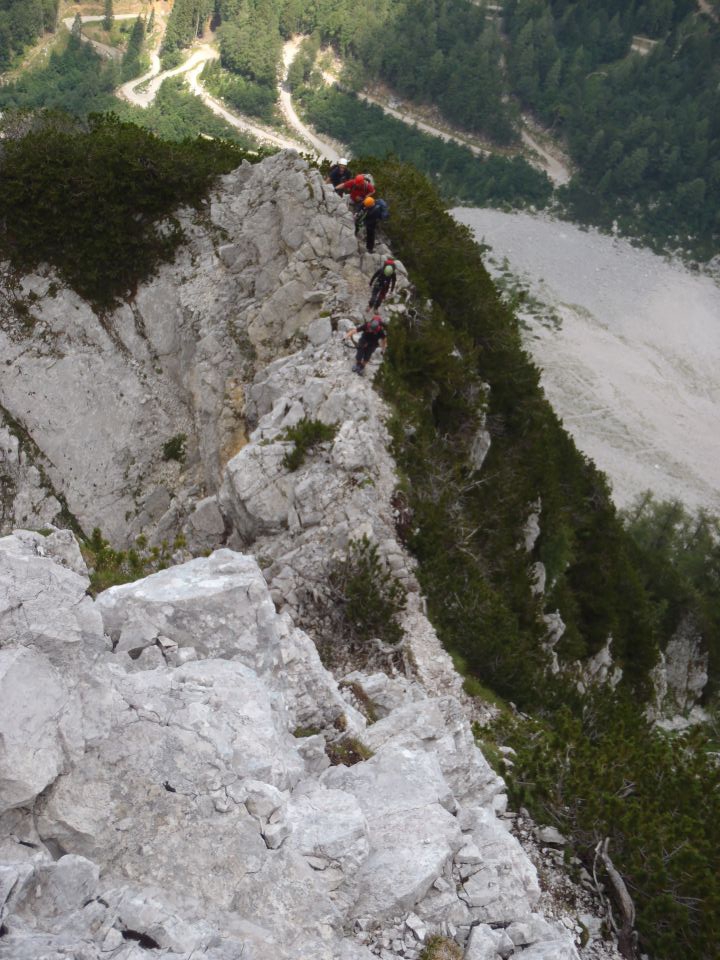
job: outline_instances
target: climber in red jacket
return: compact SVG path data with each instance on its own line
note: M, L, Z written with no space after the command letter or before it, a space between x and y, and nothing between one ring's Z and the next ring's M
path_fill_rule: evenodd
M359 174L353 178L342 183L336 188L336 192L342 195L345 191L350 193L350 207L355 210L361 207L365 198L369 196L375 192L375 187L369 178L363 174Z

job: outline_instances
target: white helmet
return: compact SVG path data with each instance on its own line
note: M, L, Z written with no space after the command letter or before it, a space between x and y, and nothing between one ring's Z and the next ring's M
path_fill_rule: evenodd
M338 165L343 166L347 166L349 161L345 158L339 158L338 161Z

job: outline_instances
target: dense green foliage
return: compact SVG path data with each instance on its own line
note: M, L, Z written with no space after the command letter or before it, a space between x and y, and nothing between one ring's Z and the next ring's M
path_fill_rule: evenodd
M359 164L372 170L394 213L386 228L418 291L413 314L392 319L392 336L381 373L382 388L396 411L390 424L397 461L405 477L402 495L413 517L399 529L419 561L418 577L428 600L430 616L447 648L494 690L543 718L540 722L509 722L504 712L500 736L519 752L511 779L515 802L527 804L539 820L558 824L590 868L596 842L609 837L611 855L637 905L641 946L659 960L710 960L715 955L720 904L719 846L720 774L702 732L674 740L654 735L642 715L650 668L686 613L695 615L707 646L717 645L720 609L717 522L702 516L692 521L677 505L640 504L627 519L629 532L612 506L604 477L578 453L542 395L536 371L522 350L515 320L500 300L468 232L447 216L426 180L398 162L360 159ZM559 610L568 630L556 649L564 662L593 653L612 635L614 655L625 671L619 690L582 698L569 681L547 675L543 613ZM473 441L483 421L493 441L480 472L469 459ZM525 519L538 510L542 534L529 555L523 547ZM546 565L548 580L544 597L533 596L531 563L537 559Z
M651 597L664 635L669 636L684 625L704 637L709 657L710 690L715 690L720 676L720 520L702 511L693 516L678 501L658 502L648 493L624 513L625 524L633 543L634 562L639 571L645 589Z
M433 298L433 307L417 325L394 322L392 342L383 373L388 395L398 404L401 414L394 428L399 463L409 478L408 495L416 517L409 543L421 561L421 575L436 625L447 645L465 658L472 671L501 693L529 707L549 693L538 689L536 680L544 627L541 604L530 591L531 563L541 560L548 572L546 611L559 609L567 627L559 648L565 659L582 658L599 650L612 633L614 654L624 666L628 683L641 692L657 656L658 643L650 603L630 560L629 543L610 500L605 478L578 452L541 392L538 372L522 349L516 321L500 300L470 234L447 216L437 195L417 171L393 161L368 162L394 213L386 227L395 251L414 274L421 295ZM493 440L480 479L470 463L470 448L483 414ZM517 547L534 504L539 504L541 534L530 556ZM491 387L486 401L483 383Z
M169 17L166 31L163 41L162 52L166 53L181 49L189 44L197 37L202 35L208 20L215 8L215 0L175 0L172 10Z
M302 99L307 117L319 131L328 133L347 144L355 155L366 152L381 156L387 153L392 144L392 153L436 179L438 187L447 200L477 204L501 204L546 206L553 190L548 178L519 157L510 159L498 156L478 157L467 147L426 134L386 115L379 107L363 103L354 96L332 88L303 91Z
M498 143L507 144L517 140L512 107L503 100L504 88L500 59L502 50L497 27L487 19L485 11L480 5L454 0L404 0L390 5L386 15L348 42L348 53L356 60L349 63L348 76L361 76L363 84L374 80L382 80L403 96L437 106L446 118L461 128L486 135ZM321 20L317 27L322 31L323 25Z
M600 0L509 0L504 9L508 34L508 68L512 87L525 104L566 140L579 170L564 197L578 218L608 226L615 218L628 233L640 234L664 246L689 244L699 255L710 256L720 245L720 25L708 17L697 17L693 0L653 0L644 3ZM634 33L643 33L660 41L648 57L629 53Z
M151 106L143 111L119 104L116 109L120 116L141 126L165 140L180 141L202 134L206 137L231 140L248 150L257 148L257 143L251 135L242 133L210 110L199 97L189 91L181 77L172 77L163 82Z
M0 71L7 69L13 58L45 31L54 31L56 27L59 0L0 0Z
M597 696L587 701L578 715L563 707L549 723L505 722L504 738L517 750L513 770L506 772L514 804L529 806L542 822L556 824L572 841L576 851L591 865L598 842L609 837L609 852L615 866L622 872L637 909L637 928L643 948L659 960L712 960L717 954L717 925L720 914L720 766L708 755L705 734L700 730L673 740L652 731L637 705L628 700Z
M123 81L127 81L141 75L145 67L146 61L143 57L143 50L145 38L145 21L139 16L134 22L125 53L122 60L121 75Z
M35 110L43 109L61 110L76 116L85 117L90 113L108 111L116 104L112 93L120 78L114 61L104 61L92 50L91 46L72 34L67 41L54 49L45 65L22 74L17 81L0 87L0 110L14 109Z
M202 81L208 91L223 100L232 108L243 114L257 117L267 122L274 120L276 97L276 88L258 83L224 69L216 60L207 64L202 73Z
M73 130L67 122L49 121L18 139L4 141L0 164L0 256L8 258L17 269L30 270L45 262L56 266L61 276L83 296L101 307L110 307L121 297L131 294L139 281L149 276L160 262L171 259L183 235L173 213L180 204L197 204L204 198L214 176L234 168L244 157L242 150L226 141L188 140L178 143L165 142L135 125L110 116L93 117L88 127Z

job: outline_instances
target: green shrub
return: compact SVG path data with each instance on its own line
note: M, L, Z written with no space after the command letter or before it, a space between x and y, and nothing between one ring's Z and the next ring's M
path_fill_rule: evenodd
M608 836L612 861L626 881L637 910L637 927L645 950L664 960L706 959L716 955L717 919L720 906L720 769L709 750L706 734L701 728L672 739L651 729L639 705L627 697L611 698L603 693L586 698L581 716L566 709L559 710L549 722L504 721L504 739L517 750L513 769L505 774L514 806L526 805L538 821L556 824L571 841L588 868L592 865L596 843Z
M359 643L364 644L376 637L389 644L396 644L402 639L403 633L399 617L406 605L406 594L400 583L384 566L379 559L377 546L365 536L361 539L350 541L347 557L332 570L328 578L341 606L343 624L350 635Z
M314 736L320 733L320 729L316 727L307 727L297 726L293 732L293 736L297 738L306 738Z
M337 431L337 426L326 424L318 420L312 420L304 417L298 424L285 430L282 439L294 442L295 446L292 451L286 453L283 459L283 464L289 471L294 472L303 464L309 451L320 443L332 441Z
M423 951L420 956L420 960L462 960L464 952L461 946L455 941L445 937L439 936L433 936L428 941Z
M330 760L331 765L338 765L351 766L369 759L373 756L373 752L355 737L345 737L339 740L326 743L325 751Z
M186 446L187 438L186 434L182 433L169 439L163 446L163 460L168 461L173 460L181 463L184 462L186 454Z
M90 574L90 582L89 593L94 596L111 586L134 581L169 566L172 562L171 549L165 540L160 546L146 548L146 539L142 536L137 538L135 548L119 551L112 548L109 542L105 540L100 529L96 527L89 538L81 541L80 546ZM173 547L178 548L179 544L177 540Z

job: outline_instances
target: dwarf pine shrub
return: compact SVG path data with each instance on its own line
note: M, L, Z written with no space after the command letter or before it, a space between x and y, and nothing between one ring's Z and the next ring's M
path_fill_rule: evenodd
M152 275L160 263L171 260L184 237L174 213L180 205L196 206L203 200L214 178L235 168L244 158L255 163L260 157L246 153L228 141L196 139L167 142L134 124L122 122L112 115L93 115L86 124L67 117L46 115L36 119L23 136L4 139L0 159L0 256L20 271L29 271L46 262L55 267L65 282L96 307L107 310L134 292L139 282Z
M342 612L343 624L350 636L362 644L377 638L388 644L396 644L402 639L403 633L399 617L406 605L406 593L402 586L379 559L377 544L371 543L366 535L362 539L350 541L347 557L333 569L329 576L331 587L335 590Z
M311 449L321 443L331 441L337 432L337 425L330 425L318 420L309 419L305 417L294 426L287 428L284 433L282 439L294 442L294 448L283 457L283 464L289 471L294 472L304 463L306 456Z

